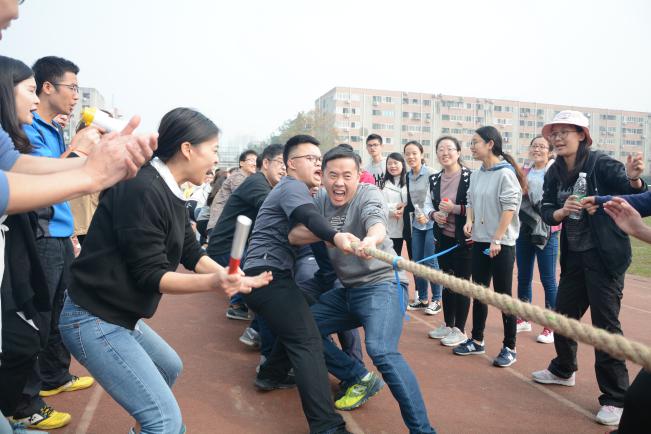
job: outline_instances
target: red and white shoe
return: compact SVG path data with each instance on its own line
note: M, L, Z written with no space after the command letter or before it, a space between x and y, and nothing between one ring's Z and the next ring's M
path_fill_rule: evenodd
M537 342L545 344L554 343L554 335L553 331L545 327L541 333L537 338Z
M532 329L531 324L527 321L523 319L519 318L517 318L516 328L516 332L518 333L523 332L530 332Z

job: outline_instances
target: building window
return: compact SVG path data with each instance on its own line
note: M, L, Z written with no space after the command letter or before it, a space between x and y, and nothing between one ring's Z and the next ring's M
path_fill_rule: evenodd
M372 110L372 115L375 116L381 116L382 112L381 110L374 110L376 109Z
M427 126L423 126L422 128L422 132L428 133L431 132L431 127Z
M385 139L385 143L388 144L392 144L392 138L390 137L386 137Z
M448 134L450 133L450 129L448 128L442 128L441 130L442 134Z
M388 96L385 96L384 98L384 102L387 103L392 103L392 97Z
M417 103L418 105L420 103L419 99L415 99L415 98L411 100L411 103L416 105Z
M441 116L442 120L447 121L451 120L450 119L450 115L444 114Z
M431 144L431 140L427 139L426 139L422 141L422 145L425 146L430 146Z
M372 99L373 104L377 104L381 102L382 101L382 97L380 96L373 96Z
M393 117L394 115L394 111L390 110L384 110L383 112L382 110L382 115L386 117Z
M409 118L409 112L402 112L402 117L405 118Z
M351 136L351 142L359 142L361 141L361 137L359 136Z
M402 98L402 104L409 104L409 99L407 98Z
M423 105L426 106L431 106L431 100L423 100Z

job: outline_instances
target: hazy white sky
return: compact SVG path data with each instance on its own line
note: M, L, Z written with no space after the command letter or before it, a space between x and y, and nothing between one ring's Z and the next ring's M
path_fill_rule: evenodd
M144 129L154 130L163 114L174 106L193 106L212 118L223 131L226 144L244 136L266 137L295 112L312 108L316 98L337 85L415 91L647 111L651 111L651 25L651 2L643 0L597 1L371 1L347 0L312 1L106 0L27 0L21 8L21 17L3 35L0 52L31 64L39 57L52 54L68 58L80 66L80 85L98 88L110 103L112 99L124 114L142 114Z

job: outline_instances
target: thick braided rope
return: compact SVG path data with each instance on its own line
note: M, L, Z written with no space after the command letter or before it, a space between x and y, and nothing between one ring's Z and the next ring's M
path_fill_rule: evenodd
M562 335L572 339L592 346L617 358L629 360L644 367L647 371L651 371L651 348L645 345L628 339L620 335L610 333L606 331L564 316L552 311L529 303L525 303L510 296L497 293L487 288L442 272L401 258L397 263L398 267L430 281L441 285L453 291L475 299L483 303L491 305L502 311L547 327ZM365 253L379 260L392 264L395 256L371 247L365 249Z

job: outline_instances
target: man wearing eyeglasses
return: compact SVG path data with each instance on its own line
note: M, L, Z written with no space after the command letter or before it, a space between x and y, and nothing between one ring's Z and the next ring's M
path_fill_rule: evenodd
M370 134L366 140L366 147L370 157L371 157L371 161L365 169L367 171L372 175L375 181L375 185L382 189L381 184L385 174L386 159L382 157L383 141L381 136L377 134Z
M68 202L63 202L36 211L38 218L36 247L47 281L52 311L43 313L43 323L50 326L46 345L40 352L32 374L23 391L23 395L14 414L15 419L25 421L27 425L37 428L52 429L67 425L72 418L69 414L55 411L44 402L42 397L91 387L94 382L93 377L75 377L69 371L71 356L62 342L58 329L58 320L64 300L64 294L68 284L68 271L74 257L71 237L74 231L74 221ZM77 75L80 69L71 61L61 58L50 56L39 59L33 66L40 103L31 124L22 127L32 146L31 155L42 157L59 158L66 150L61 127L54 119L57 115L70 115L79 99Z
M247 305L263 318L277 338L271 354L261 366L255 381L256 388L267 391L297 386L311 433L348 434L343 419L334 409L320 334L304 295L295 283L293 272L297 249L289 244L288 235L292 226L301 223L320 239L335 245L343 251L352 252L351 241L358 241L351 234L335 231L316 208L309 190L321 185L321 154L318 140L308 135L298 135L289 139L285 145L283 156L287 174L271 191L260 208L253 229L243 269L247 275L262 270L273 271L273 280L269 285L259 288L244 296ZM294 367L295 377L287 376L290 367Z

